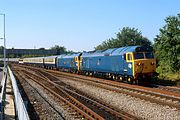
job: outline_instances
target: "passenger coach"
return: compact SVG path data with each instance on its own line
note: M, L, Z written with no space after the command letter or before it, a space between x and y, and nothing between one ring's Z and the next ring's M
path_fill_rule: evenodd
M44 66L45 68L49 68L52 69L57 67L57 63L56 65L57 61L57 56L47 56L49 57L44 57Z
M23 61L24 64L34 65L35 66L44 67L44 58L42 57L36 57L34 58L24 58ZM22 62L22 61L21 60L21 62Z

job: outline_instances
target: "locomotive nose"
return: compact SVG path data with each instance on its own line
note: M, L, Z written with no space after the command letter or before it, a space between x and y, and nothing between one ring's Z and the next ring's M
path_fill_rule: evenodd
M136 61L135 67L136 69L135 68L135 73L148 73L155 72L156 65L154 64L156 64L155 61L151 60L139 60L141 61Z

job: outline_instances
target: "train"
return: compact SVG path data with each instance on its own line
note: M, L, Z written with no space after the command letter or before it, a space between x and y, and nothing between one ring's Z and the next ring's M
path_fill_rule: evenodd
M64 54L55 56L41 57L27 58L23 58L19 59L19 64L23 64L32 65L49 69L54 69L69 72L88 75L91 76L99 76L119 81L124 81L133 84L137 84L143 82L150 82L150 80L156 76L156 59L154 58L153 51L151 47L139 46L126 46L128 47L113 48L105 50L101 50L88 52L75 53L71 54Z

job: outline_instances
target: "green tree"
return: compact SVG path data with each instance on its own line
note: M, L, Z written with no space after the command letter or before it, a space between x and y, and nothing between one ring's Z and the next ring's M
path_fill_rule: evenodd
M172 72L176 72L180 70L180 14L176 15L178 16L170 16L165 19L166 24L165 25L165 26L160 29L160 33L156 37L154 40L154 47L156 52L155 53L159 62L159 67L158 65L157 71L160 73Z
M69 50L65 53L70 54L76 53L74 52L75 51Z
M45 50L45 48L39 48L39 50Z
M103 50L111 48L123 47L124 46L140 45L150 46L151 44L151 42L145 37L143 37L141 32L139 31L138 30L138 29L127 27L125 27L116 34L116 38L111 38L105 41L103 41L103 43L95 47L95 50Z
M4 48L4 46L0 46L0 49L3 50Z
M52 47L49 49L56 50L57 50L57 54L63 54L67 52L66 48L63 46L56 45Z

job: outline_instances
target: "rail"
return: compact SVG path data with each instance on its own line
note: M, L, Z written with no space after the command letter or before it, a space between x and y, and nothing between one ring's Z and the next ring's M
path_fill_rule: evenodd
M11 80L14 93L14 99L16 112L18 119L19 120L30 120L30 119L25 106L22 98L18 88L16 80L10 68L8 66L8 71L10 76L10 80Z
M4 111L5 103L6 95L5 97L6 93L6 89L7 77L7 69L4 69L3 72L3 77L1 83L1 88L0 101L0 120L3 120L4 116Z

